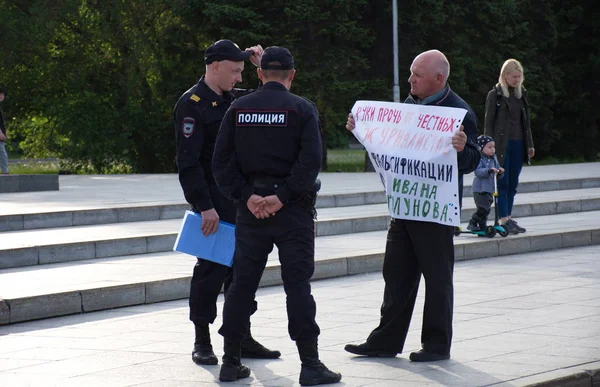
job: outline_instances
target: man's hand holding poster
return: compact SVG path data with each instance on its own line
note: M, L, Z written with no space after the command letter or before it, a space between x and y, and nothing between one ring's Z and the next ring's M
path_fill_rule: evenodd
M357 101L351 111L356 125L353 133L366 149L373 164L382 181L387 197L390 216L394 218L427 221L448 225L458 226L460 222L460 214L458 188L457 154L451 143L453 135L458 132L467 111L465 109L423 105L370 101Z

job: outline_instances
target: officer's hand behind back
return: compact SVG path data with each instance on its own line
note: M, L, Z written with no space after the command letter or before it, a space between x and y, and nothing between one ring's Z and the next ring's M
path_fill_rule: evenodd
M268 214L265 210L266 203L263 197L255 194L254 194L247 200L247 206L250 211L255 217L259 219L263 219L268 218Z
M266 197L265 196L265 201L266 205L265 209L269 215L274 216L283 206L282 202L279 199L277 195L271 195Z
M218 228L219 222L219 216L214 208L201 212L202 220L201 230L205 236L207 236L216 232Z

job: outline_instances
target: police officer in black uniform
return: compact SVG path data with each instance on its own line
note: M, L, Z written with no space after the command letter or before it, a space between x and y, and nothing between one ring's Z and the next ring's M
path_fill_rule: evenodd
M234 100L234 92L247 92L243 90L233 88L236 83L242 80L241 74L244 67L244 60L249 59L258 66L262 50L261 46L254 46L242 52L236 44L229 40L220 40L208 47L205 53L206 73L197 83L180 97L174 109L174 122L176 138L177 163L180 183L187 201L192 207L193 211L202 214L202 232L207 235L216 231L219 220L235 224L236 216L236 206L221 194L214 180L211 164L217 135L223 116ZM217 318L216 302L222 286L226 293L231 282L231 268L198 257L192 276L189 301L190 309L190 320L195 324L195 341L192 356L193 361L198 364L214 365L218 363L211 344L209 326ZM250 332L249 317L256 309L255 301L246 317L247 324L242 343L242 356L257 358L277 358L281 355L279 351L271 351L254 340Z
M280 47L269 47L264 51L258 74L264 85L256 92L237 100L225 115L217 139L213 161L213 170L218 186L225 195L237 203L236 245L233 280L227 293L223 313L223 325L219 331L224 337L224 355L219 377L221 381L233 381L250 376L250 370L240 362L240 345L261 277L274 244L278 247L287 305L289 336L296 342L302 364L300 378L300 385L314 385L340 382L341 374L330 371L318 358L317 341L320 330L315 320L316 306L311 293L310 279L314 271L314 224L313 213L317 176L320 170L322 149L317 109L314 104L289 92L295 72L293 58L287 49Z

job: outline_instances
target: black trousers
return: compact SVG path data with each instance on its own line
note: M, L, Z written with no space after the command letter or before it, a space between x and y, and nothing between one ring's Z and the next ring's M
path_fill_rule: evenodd
M449 353L452 338L453 292L453 272L454 262L453 227L430 222L393 219L388 234L383 267L383 275L385 283L384 299L381 308L381 317L379 326L368 337L367 342L373 347L401 353L405 343L418 291L421 275L425 278L425 303L421 339L423 350L439 353Z
M196 325L206 325L215 321L217 313L217 301L219 293L223 288L226 295L232 280L232 268L199 258L194 268L191 281L189 302L190 310L190 320ZM220 220L234 224L236 221L236 209L235 204L222 195L218 188L215 184L209 184L209 188L214 207L219 216ZM253 314L257 309L257 304L254 300L248 315Z
M261 220L254 217L244 204L239 207L236 228L236 246L234 262L233 279L226 296L223 314L223 324L219 331L226 339L239 342L243 338L244 328L248 322L253 300L267 262L268 255L276 244L279 251L279 258L281 265L281 273L285 291L289 334L292 340L315 339L321 332L315 320L317 306L311 293L310 279L314 272L314 221L309 210L294 202L284 206L275 216Z
M486 224L489 215L491 211L491 205L493 202L493 198L492 193L484 192L474 192L473 195L475 204L477 208L476 212L472 216L472 220L478 224L482 225Z

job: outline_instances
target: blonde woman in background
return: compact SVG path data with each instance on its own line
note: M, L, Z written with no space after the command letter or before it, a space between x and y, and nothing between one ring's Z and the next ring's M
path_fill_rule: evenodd
M521 171L524 162L529 163L535 154L530 123L530 109L525 88L523 87L524 73L521 63L515 59L509 59L504 62L500 72L499 81L487 95L485 111L484 134L491 137L495 140L497 157L500 165L505 171L498 181L498 209L501 219L500 223L512 234L524 233L526 229L520 226L511 216L514 201Z

